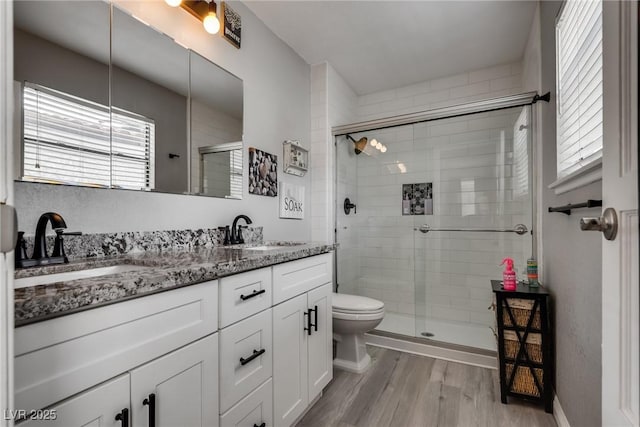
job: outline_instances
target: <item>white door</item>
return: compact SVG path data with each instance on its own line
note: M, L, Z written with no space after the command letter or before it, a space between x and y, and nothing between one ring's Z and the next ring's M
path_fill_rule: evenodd
M34 420L24 422L19 426L30 427L120 427L131 424L128 419L122 417L130 417L129 404L129 375L125 374L93 388L50 408L32 414Z
M274 425L280 427L288 427L301 415L306 408L308 401L307 352L307 333L304 329L307 323L307 294L303 294L273 307L273 345L274 359L273 377Z
M132 426L141 427L214 427L218 425L218 334L214 334L153 361L131 372L131 394ZM151 422L151 417L155 417L155 422Z
M308 383L309 391L308 396L309 402L313 401L322 391L332 378L332 354L333 350L332 339L332 308L331 299L332 291L331 284L327 284L308 292L308 309L312 309L312 321L314 325L311 335L308 336Z
M12 136L13 86L13 29L12 25L13 17L12 2L6 1L0 1L0 65L0 109L0 204L12 205L13 201L13 167L9 159L13 159L11 140ZM6 410L13 409L13 308L13 252L6 254L0 253L0 410ZM14 423L1 417L0 426L10 426ZM2 240L12 237L5 234Z
M638 351L639 333L639 314L638 271L639 267L638 234L638 108L638 72L637 63L638 53L637 32L638 16L637 3L629 1L613 2L605 1L603 11L603 54L604 104L603 121L604 125L603 178L603 208L610 207L616 209L618 221L618 233L615 240L602 240L603 257L602 302L602 424L606 426L639 426L639 371L640 355Z

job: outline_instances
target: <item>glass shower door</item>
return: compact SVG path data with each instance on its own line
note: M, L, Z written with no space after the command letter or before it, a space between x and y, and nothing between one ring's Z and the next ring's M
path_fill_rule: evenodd
M526 106L434 121L414 125L414 158L424 169L422 182L412 182L415 192L409 196L411 203L424 205L413 216L415 303L415 335L443 342L490 350L496 350L492 329L495 314L488 309L492 300L489 280L502 278L500 264L505 257L513 258L519 273L524 271L526 260L532 255L532 238L530 232L520 234L497 230L511 230L518 224L524 224L530 231L532 224L530 133L530 107Z

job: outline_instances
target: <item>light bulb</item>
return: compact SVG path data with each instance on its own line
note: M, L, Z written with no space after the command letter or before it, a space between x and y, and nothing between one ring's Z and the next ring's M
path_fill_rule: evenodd
M370 142L371 146L375 147L377 144L378 143L376 139L374 138L373 140L372 138Z
M182 2L182 0L165 0L165 1L169 6L174 7L179 7Z
M387 147L383 145L381 149L379 150L383 153L385 153L387 151Z
M219 31L220 27L220 23L215 13L213 12L209 12L207 16L204 18L203 23L204 27L207 32L211 34L215 34Z
M376 149L380 150L382 149L382 145L379 141L376 145Z

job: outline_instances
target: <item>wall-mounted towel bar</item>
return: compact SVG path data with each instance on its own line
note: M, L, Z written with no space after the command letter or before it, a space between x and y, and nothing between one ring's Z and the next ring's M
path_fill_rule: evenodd
M602 200L592 200L590 199L583 203L571 204L566 205L557 207L549 207L547 212L559 212L563 213L567 215L571 215L571 210L581 208L585 208L602 207Z
M528 228L523 224L516 224L513 228L507 229L489 229L467 228L433 228L427 224L425 224L413 230L418 230L423 233L427 233L431 231L435 231L476 232L496 232L511 233L515 233L519 235L523 235L528 232Z

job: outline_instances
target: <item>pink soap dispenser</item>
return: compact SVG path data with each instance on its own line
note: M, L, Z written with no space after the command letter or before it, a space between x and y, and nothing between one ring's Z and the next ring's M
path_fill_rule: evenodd
M501 265L507 264L503 273L503 289L509 291L515 291L517 284L516 274L512 267L514 262L512 258L507 257L503 259Z

